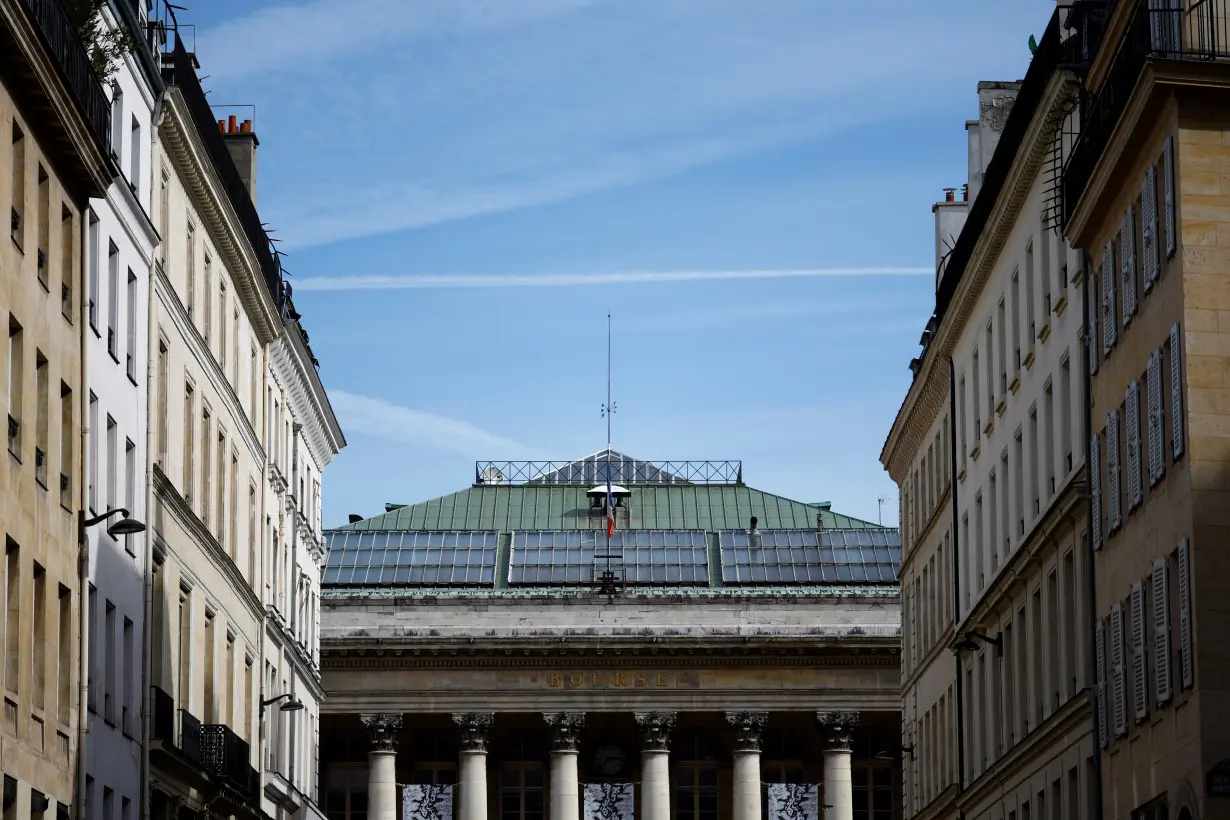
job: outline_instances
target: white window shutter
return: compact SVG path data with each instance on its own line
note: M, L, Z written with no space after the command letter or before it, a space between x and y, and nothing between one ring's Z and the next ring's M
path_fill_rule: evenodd
M1108 414L1106 429L1107 461L1107 528L1108 534L1115 532L1119 528L1121 521L1120 479L1119 434L1119 416L1117 407Z
M1095 629L1096 693L1098 707L1096 719L1099 742L1102 748L1107 748L1109 744L1107 697L1106 643L1106 630L1104 620L1098 619Z
M1110 618L1111 666L1111 710L1113 726L1113 732L1116 737L1126 734L1127 730L1126 709L1125 644L1123 604L1119 602L1112 605Z
M1160 557L1154 561L1151 578L1154 657L1154 671L1156 704L1160 707L1172 699L1169 593L1169 563L1167 557Z
M1170 328L1170 369L1172 445L1174 459L1177 460L1182 457L1184 450L1184 428L1182 404L1182 359L1181 355L1182 339L1179 325L1176 321Z
M1132 658L1132 688L1135 722L1140 722L1147 719L1149 712L1144 601L1144 590L1142 582L1138 581L1131 586L1130 607Z
M1180 540L1178 551L1178 577L1179 613L1180 624L1179 629L1181 686L1185 689L1190 688L1194 682L1193 631L1191 604L1191 561L1189 540L1185 537Z
M1166 258L1169 259L1177 249L1176 232L1174 158L1174 144L1173 135L1166 138L1163 155L1164 220L1165 224Z
M1154 486L1164 476L1165 464L1163 437L1164 433L1162 389L1161 380L1161 350L1155 350L1150 356L1146 375L1148 395L1147 400L1147 428L1150 487Z
M1113 260L1113 241L1108 240L1104 248L1102 259L1103 298L1103 355L1108 357L1117 340L1117 330L1115 318L1116 282Z
M1136 265L1135 242L1135 214L1134 205L1129 204L1123 218L1120 234L1120 240L1122 317L1124 328L1130 324L1131 317L1136 311L1136 282L1135 269Z
M1089 296L1085 331L1084 335L1088 350L1089 370L1091 375L1097 375L1100 357L1100 343L1098 331L1099 299L1097 286L1098 282L1097 270L1089 272L1088 287Z
M1141 243L1143 274L1143 292L1148 293L1158 276L1159 260L1156 234L1157 226L1156 197L1156 169L1151 165L1146 171L1141 193Z
M1092 528L1091 538L1093 550L1099 550L1102 545L1102 512L1100 436L1096 433L1091 436L1090 447L1090 462L1089 467Z
M1125 396L1125 408L1126 420L1125 439L1128 461L1126 474L1128 483L1127 494L1129 511L1139 505L1143 498L1141 467L1139 381L1134 381L1129 384Z

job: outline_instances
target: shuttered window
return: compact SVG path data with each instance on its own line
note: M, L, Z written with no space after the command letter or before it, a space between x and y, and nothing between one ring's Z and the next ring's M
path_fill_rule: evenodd
M1193 633L1191 598L1191 560L1189 540L1185 537L1180 540L1178 551L1178 577L1179 613L1180 624L1179 629L1181 684L1184 689L1190 688L1194 682Z
M1154 658L1154 672L1155 702L1159 708L1170 701L1172 697L1171 672L1170 618L1169 579L1169 561L1165 556L1155 560L1151 575Z
M1105 620L1099 619L1095 626L1096 694L1098 708L1096 717L1099 742L1102 748L1107 748L1109 744L1109 735L1107 718L1108 710L1107 704L1106 667L1106 635Z
M1144 592L1143 584L1138 581L1131 586L1130 603L1130 618L1132 657L1132 691L1134 716L1137 723L1147 719L1149 712L1148 692Z
M1159 259L1157 243L1156 168L1151 164L1145 174L1141 192L1141 246L1143 273L1143 291L1148 294L1157 278L1159 270Z
M1134 206L1130 203L1123 217L1120 235L1120 254L1122 314L1122 319L1125 329L1129 324L1137 306L1136 292L1135 211Z
M1097 271L1092 271L1088 281L1088 302L1085 333L1085 340L1087 345L1089 364L1090 375L1097 375L1100 358L1100 344L1098 332L1098 278Z
M1119 429L1119 413L1117 407L1108 414L1106 429L1107 463L1107 527L1108 535L1114 533L1119 527L1121 523Z
M1163 154L1163 160L1164 220L1165 224L1166 258L1171 258L1177 249L1175 202L1174 153L1174 146L1173 135L1166 139Z
M1090 463L1089 467L1090 479L1090 492L1092 527L1092 545L1094 550L1099 550L1102 545L1102 509L1100 436L1096 433L1091 436L1090 447Z
M1108 240L1104 248L1102 257L1103 303L1102 327L1103 331L1103 355L1108 357L1117 340L1117 329L1115 316L1116 280L1114 264L1113 241Z
M1164 476L1165 468L1164 443L1163 396L1161 380L1161 349L1153 351L1150 356L1146 375L1147 399L1147 439L1150 487L1154 486Z
M1140 443L1140 387L1138 381L1133 381L1128 386L1125 396L1125 442L1127 463L1125 472L1127 483L1126 495L1128 500L1128 510L1132 510L1141 503L1143 496L1143 489L1141 484Z
M1171 400L1171 424L1173 457L1176 461L1183 456L1184 448L1184 429L1182 403L1182 366L1181 355L1182 339L1179 325L1176 321L1170 328L1170 378Z
M1111 709L1113 732L1117 738L1127 733L1126 703L1124 611L1122 603L1115 603L1111 609L1110 621L1111 665Z

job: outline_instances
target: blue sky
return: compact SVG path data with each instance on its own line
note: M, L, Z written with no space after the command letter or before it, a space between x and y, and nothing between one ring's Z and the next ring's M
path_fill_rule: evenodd
M877 462L882 443L909 382L907 366L933 303L931 203L967 178L964 121L976 115L976 81L1021 78L1028 64L1027 38L1044 30L1054 0L403 0L210 1L179 15L195 24L196 47L212 102L256 105L259 211L283 242L296 299L349 445L325 473L325 524L450 492L471 483L475 459L577 458L604 446L606 314L614 315L615 448L644 459L742 459L748 484L874 520L883 494L885 523L896 522L896 489Z

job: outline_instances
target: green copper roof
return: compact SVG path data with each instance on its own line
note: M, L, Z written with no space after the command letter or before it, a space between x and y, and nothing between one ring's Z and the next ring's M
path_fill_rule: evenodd
M591 529L596 526L590 516L586 486L571 485L479 485L420 503L408 505L355 523L333 528L344 531L366 530L449 531L484 530L501 531ZM628 523L620 522L621 529L724 530L745 529L754 515L763 529L815 529L819 514L823 529L880 529L877 524L837 513L816 505L796 501L739 484L709 485L630 486Z

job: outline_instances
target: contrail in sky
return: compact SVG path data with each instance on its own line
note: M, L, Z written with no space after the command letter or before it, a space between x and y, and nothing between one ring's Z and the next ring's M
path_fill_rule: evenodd
M778 279L833 277L934 276L934 270L925 267L863 267L859 268L826 268L666 271L628 271L585 274L577 273L513 275L364 275L347 277L327 276L302 278L291 281L297 291L339 291L485 288L554 287L652 284L701 281Z

